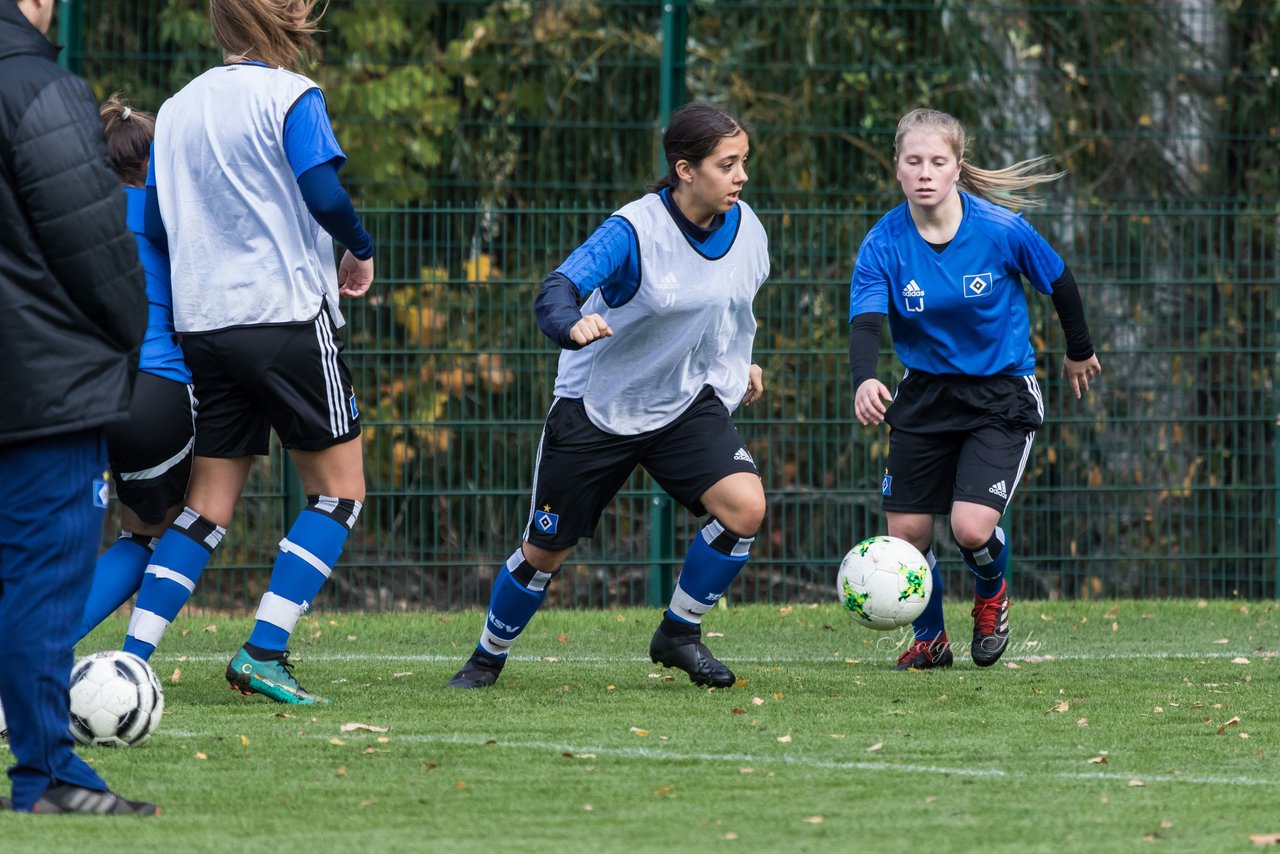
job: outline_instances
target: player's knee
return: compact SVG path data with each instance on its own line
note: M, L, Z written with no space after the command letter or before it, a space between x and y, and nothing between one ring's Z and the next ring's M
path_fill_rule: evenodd
M727 528L743 536L751 537L759 530L763 522L767 506L765 497L762 491L755 494L742 494L723 512L716 514L716 518Z
M970 551L982 548L991 538L994 528L983 521L978 520L952 519L952 534L957 546Z

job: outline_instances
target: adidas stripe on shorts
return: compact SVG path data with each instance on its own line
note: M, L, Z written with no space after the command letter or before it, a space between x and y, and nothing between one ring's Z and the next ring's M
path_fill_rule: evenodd
M1036 430L1043 423L1043 403L1035 377L988 377L942 376L910 371L900 385L885 418L891 429L888 462L881 484L883 509L892 512L946 514L955 500L976 503L1004 512L1026 468Z
M698 516L707 514L699 499L705 491L728 475L739 472L759 473L752 457L727 410L708 386L671 425L631 436L606 433L591 422L580 399L557 398L549 412L539 444L529 519L523 538L544 549L557 550L573 547L579 539L592 537L605 507L626 483L638 465L645 468L662 489Z
M344 345L326 309L322 308L315 319L304 323L230 328L207 333L185 334L182 343L185 359L193 377L197 407L195 454L199 456L230 458L269 453L270 430L274 428L285 448L314 452L351 440L360 434L359 413L349 370L341 356Z

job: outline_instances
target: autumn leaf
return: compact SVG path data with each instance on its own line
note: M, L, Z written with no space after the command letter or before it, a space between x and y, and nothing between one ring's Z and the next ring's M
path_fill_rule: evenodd
M212 624L205 627L204 631L208 633L217 633L218 629L217 624Z
M340 732L346 733L350 732L359 731L378 733L385 733L389 731L387 727L383 727L357 722L344 723L340 727Z
M341 778L347 777L347 771L345 766L339 766L336 771L336 775Z
M664 785L654 791L654 794L660 796L668 794L674 790L674 786L670 785Z
M630 727L629 732L639 737L645 737L649 735L649 730L645 729L638 728L633 726L634 727Z
M739 715L746 714L746 710L742 708L738 707L734 707L730 710L732 714Z
M568 635L562 633L557 635L557 641L561 643L568 643L570 639Z
M777 738L777 741L781 743L791 743L792 739L791 735L788 734Z
M1266 833L1264 834L1250 834L1249 840L1258 845L1280 845L1280 833Z
M242 745L246 747L250 745L250 740L246 735L240 734L242 735L238 735Z
M1089 723L1087 717L1080 717L1076 722L1077 727L1087 727Z
M332 745L340 746L345 745L345 741L339 738L334 737L330 739L328 743Z
M1070 702L1064 700L1054 706L1043 714L1047 715L1051 713L1051 712L1064 713L1070 709Z
M708 632L705 636L709 638L721 638L725 636L723 632Z
M1136 779L1129 780L1127 786L1137 788L1145 787L1145 784L1142 780Z
M207 760L208 758L207 754L200 752L196 752L193 757L198 760Z
M1107 757L1103 756L1097 756L1087 760L1089 764L1109 764Z
M763 705L764 701L761 697L754 697L751 701L752 705L757 706Z
M810 816L802 819L803 822L813 824L820 824L824 822L824 818L821 816L814 815L816 816Z
M874 752L880 750L883 746L883 742L877 742L867 748L867 752Z
M1237 657L1232 659L1231 663L1236 664L1249 664L1250 660L1245 657Z
M1016 670L1020 669L1020 665L1012 661L1004 662L1004 666L1008 669Z

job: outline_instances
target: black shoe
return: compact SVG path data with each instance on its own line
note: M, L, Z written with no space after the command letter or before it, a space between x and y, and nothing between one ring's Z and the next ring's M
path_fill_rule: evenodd
M669 620L665 618L652 637L650 648L650 660L669 668L674 667L686 672L694 684L713 687L732 687L736 682L736 677L724 664L714 657L707 647L701 643L700 627L692 626L692 632L682 626L672 631Z
M1008 617L1009 601L1006 582L997 595L990 598L975 598L975 603L972 613L974 625L970 654L974 664L980 667L989 667L999 660L1008 645L1009 631Z
M945 632L932 640L916 640L898 659L898 663L894 669L899 671L912 670L921 670L937 668L949 668L953 666L954 658Z
M447 687L465 689L490 687L495 684L501 672L506 660L505 656L500 657L491 655L477 649L458 672L447 682Z
M33 806L32 812L40 814L59 814L70 813L112 815L129 815L152 816L159 815L160 809L155 804L127 800L110 791L98 791L68 784L59 784L49 787Z

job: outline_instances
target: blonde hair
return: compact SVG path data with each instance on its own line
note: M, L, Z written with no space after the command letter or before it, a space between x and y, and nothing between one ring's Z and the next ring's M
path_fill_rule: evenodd
M300 69L303 55L315 55L314 34L319 31L318 22L324 11L312 16L320 0L210 0L210 15L214 33L225 54L239 56L295 71Z
M1041 170L1054 159L1051 155L1044 155L1015 163L1002 169L988 170L975 167L964 158L968 137L962 124L953 116L936 110L916 109L903 116L898 123L894 141L894 164L898 160L903 140L908 133L918 131L937 134L947 142L961 167L958 185L961 189L1014 210L1041 207L1044 202L1021 192L1037 185L1050 183L1065 176L1065 171L1048 173Z
M155 120L153 114L132 109L119 93L115 93L100 105L98 113L101 121L110 163L121 182L134 186L143 186L146 182L151 143L154 136Z

